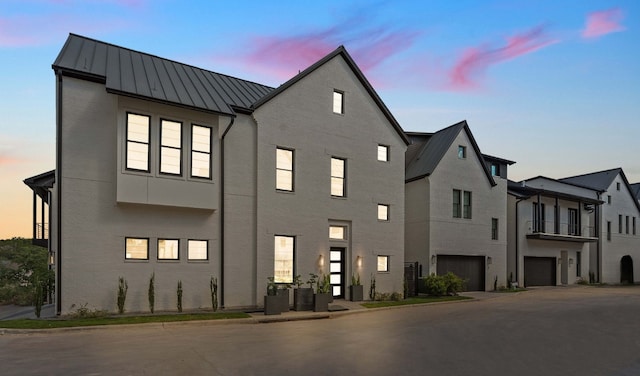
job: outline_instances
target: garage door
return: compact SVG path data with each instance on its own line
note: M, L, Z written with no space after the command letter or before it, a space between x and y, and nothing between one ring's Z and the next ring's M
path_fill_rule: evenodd
M544 257L524 257L524 278L525 286L556 286L556 258Z
M437 255L437 275L444 275L449 271L466 280L466 291L485 291L485 256L470 256L448 255Z

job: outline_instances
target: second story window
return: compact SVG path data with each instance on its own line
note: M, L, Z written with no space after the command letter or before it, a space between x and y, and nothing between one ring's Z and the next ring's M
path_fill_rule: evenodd
M211 158L212 154L211 147L211 128L196 125L192 125L192 134L191 167L191 177L207 178L211 179Z
M378 145L377 152L377 157L378 161L382 161L386 162L389 161L389 146L383 145Z
M161 121L160 164L160 172L162 173L176 175L181 175L182 157L182 142L181 138L182 126L180 122L171 121L162 119Z
M496 218L492 218L491 221L491 239L494 240L498 240L498 219Z
M344 114L344 93L336 90L334 90L333 95L333 112L337 114Z
M496 163L492 163L491 166L491 175L494 176L499 177L500 175L500 165Z
M127 113L127 126L126 132L127 136L126 153L126 168L130 170L135 170L149 172L149 167L150 151L149 147L150 139L150 117L148 116Z
M574 208L569 208L568 211L568 235L580 235L578 225L578 210Z
M462 214L461 199L461 191L456 189L453 189L453 198L452 196L453 202L453 218L461 218Z
M378 212L377 217L379 221L389 221L389 205L383 204L378 204Z
M276 189L282 191L294 191L294 186L293 182L294 176L294 151L277 147L276 150Z
M334 157L331 157L331 195L335 197L346 197L345 180L346 160Z
M472 217L472 193L468 191L464 191L463 194L463 217L469 219L473 218Z
M461 159L466 159L467 154L466 151L466 146L459 145L458 148L458 158Z

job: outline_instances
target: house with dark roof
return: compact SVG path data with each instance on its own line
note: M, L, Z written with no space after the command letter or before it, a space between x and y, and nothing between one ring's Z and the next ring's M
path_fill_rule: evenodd
M507 168L513 161L482 154L466 120L433 133L408 133L411 143L407 150L405 164L405 262L417 265L418 275L424 277L433 273L444 274L450 271L466 280L468 290L491 290L496 285L505 285L507 277L506 268L507 230Z
M151 275L155 276L155 310L168 312L176 308L176 284L182 281L184 309L210 308L210 281L217 279L219 305L226 308L261 307L269 276L278 284L290 284L298 274L305 280L310 273L329 275L334 299L348 299L350 278L360 276L366 290L374 278L378 292L403 292L404 240L404 159L409 139L344 47L338 48L276 89L71 33L53 65L56 81L56 170L25 181L49 208L39 222L51 223L46 239L55 265L57 314L66 314L78 305L115 312L118 277L126 278L129 288L124 310L132 312L148 310L147 291ZM486 170L486 185L493 180Z
M616 168L607 170L584 174L565 178L560 181L593 189L599 192L599 198L604 202L594 214L595 227L599 241L591 244L591 264L597 280L604 283L632 283L640 278L637 265L640 261L640 223L640 205L637 194L637 185L630 185L622 168Z

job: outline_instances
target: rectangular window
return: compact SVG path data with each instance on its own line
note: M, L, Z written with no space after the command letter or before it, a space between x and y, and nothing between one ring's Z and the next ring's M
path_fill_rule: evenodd
M385 161L385 162L389 161L389 146L383 145L378 145L377 152L377 157L378 161Z
M453 189L453 218L461 218L462 214L461 197L461 191L456 189Z
M274 245L274 283L293 283L294 273L293 266L294 268L294 259L295 237L291 236L280 236L276 235Z
M612 201L611 195L608 195L607 198L607 202L610 206Z
M533 202L533 220L534 232L540 232L544 233L546 228L545 211L545 205L542 203Z
M462 159L466 159L466 154L467 156L466 150L466 146L459 145L458 148L458 158Z
M463 194L463 217L467 219L471 219L472 217L472 193L468 191L464 191Z
M294 151L277 147L276 150L276 189L282 191L294 191Z
M148 116L127 113L127 128L126 165L126 169L149 172L149 167L150 151L149 147L150 139L150 117Z
M629 234L630 230L630 225L629 216L626 216L625 223L626 234Z
M191 177L207 178L211 179L211 157L212 153L211 146L211 128L196 125L192 125L192 139L191 162Z
M607 240L611 241L612 226L611 221L607 221Z
M208 241L204 240L188 240L188 260L208 260Z
M377 271L380 272L389 272L389 256L379 256L381 255L377 256Z
M343 114L344 112L344 93L336 90L334 90L333 95L333 112L337 114Z
M617 181L616 186L617 191L620 191L620 186L621 188L620 182L618 182Z
M158 260L179 260L179 240L175 239L158 239Z
M331 160L331 195L337 197L342 197L346 196L345 187L345 173L346 161L343 159L332 157Z
M181 175L182 157L182 142L181 138L182 132L182 123L162 119L161 124L160 161L160 172L162 173L176 175Z
M125 238L125 259L134 260L148 260L148 239L144 238Z
M500 175L500 165L495 163L492 163L491 166L491 175L494 176L499 177Z
M346 227L344 226L329 226L329 238L335 240L344 240L346 239L345 234L346 236Z
M568 211L568 235L579 235L578 228L578 210L574 208L569 208Z
M378 204L378 212L377 217L379 221L389 221L389 205L383 204Z
M578 251L576 253L576 277L581 277L581 265L582 263L581 258L581 253L582 252Z
M619 233L622 234L623 232L623 216L621 215L619 215Z
M491 221L491 239L494 240L498 240L498 219L496 218L492 218Z

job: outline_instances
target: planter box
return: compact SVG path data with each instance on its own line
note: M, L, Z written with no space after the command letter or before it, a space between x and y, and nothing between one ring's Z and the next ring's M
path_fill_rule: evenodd
M264 314L267 315L277 315L281 314L281 297L272 295L266 295L268 296L264 296Z
M294 310L299 311L310 311L314 309L314 296L312 288L298 288L294 290Z
M278 289L277 292L277 297L279 298L280 306L280 312L288 312L289 310L289 298L290 296L289 289Z
M350 300L354 302L361 301L363 301L363 286L361 285L353 286L353 285L349 287L350 291Z
M315 294L314 297L314 311L317 312L327 312L329 303L332 299L332 295L329 293L324 293L320 294Z

